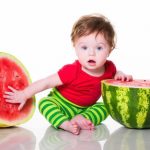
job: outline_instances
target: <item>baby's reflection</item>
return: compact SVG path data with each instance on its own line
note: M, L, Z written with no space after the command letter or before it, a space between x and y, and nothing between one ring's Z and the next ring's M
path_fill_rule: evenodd
M34 134L30 131L24 128L20 127L11 127L7 128L0 128L0 150L35 150L36 140L36 138Z
M112 134L109 138L105 143L104 146L104 150L149 150L150 148L150 141L149 143L150 135L150 129L129 129L122 127L120 128L113 133Z
M81 135L74 135L71 133L61 130L62 129L58 130L55 129L51 126L47 129L44 136L40 142L39 144L40 150L101 150L101 148L100 141L104 140L109 137L109 132L106 126L102 124L98 126L97 125L96 130L91 131L87 130L82 130L80 134Z

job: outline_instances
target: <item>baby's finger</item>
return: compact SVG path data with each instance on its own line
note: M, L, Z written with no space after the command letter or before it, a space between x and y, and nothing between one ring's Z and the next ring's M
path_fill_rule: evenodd
M128 78L128 81L132 81L133 79L132 75L130 75L126 78Z
M130 81L130 78L128 77L126 77L126 81Z
M121 81L125 81L126 79L125 75L124 77L123 75L121 78Z
M25 102L24 102L20 104L18 108L19 111L22 109L25 104Z
M13 92L16 92L17 90L10 86L7 87Z
M11 92L5 92L5 95L13 95L15 93Z
M115 79L117 80L121 80L122 79L121 76L119 76Z
M10 95L3 95L3 98L10 99L12 99L12 96Z
M10 99L6 99L6 102L11 103L20 103L18 101Z
M120 79L119 76L115 76L114 78L115 80L119 80Z

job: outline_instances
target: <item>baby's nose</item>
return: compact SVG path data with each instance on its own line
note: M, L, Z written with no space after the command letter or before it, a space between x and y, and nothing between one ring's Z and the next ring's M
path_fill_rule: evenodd
M90 50L89 48L89 55L95 55L95 50L91 48Z

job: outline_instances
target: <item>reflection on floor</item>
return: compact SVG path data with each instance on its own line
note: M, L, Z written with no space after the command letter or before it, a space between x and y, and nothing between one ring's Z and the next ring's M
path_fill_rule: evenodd
M0 128L0 150L34 150L35 148L36 142L36 138L34 134L30 131L24 128L20 127L10 127L8 128Z
M113 133L111 135L105 143L104 146L103 150L149 150L150 148L150 141L149 143L150 137L150 129L128 129L124 127L122 127L118 129Z
M57 130L50 126L46 129L45 134L42 130L43 136L42 136L38 134L38 130L36 136L31 132L32 131L22 127L0 128L0 150L149 150L150 148L150 129L128 129L124 127L116 127L116 130L113 130L110 135L110 132L107 127L103 124L102 124L98 126L97 125L96 130L92 131L84 130L81 131L80 135L74 135L68 132L61 130L62 129ZM39 136L39 142L37 139ZM36 140L38 141L37 143Z
M74 135L71 133L61 130L57 130L50 126L46 131L44 136L40 142L39 145L40 150L101 150L101 146L99 141L101 141L107 139L109 136L109 132L106 126L102 124L96 127L96 130L92 131L84 130L81 131L80 135Z

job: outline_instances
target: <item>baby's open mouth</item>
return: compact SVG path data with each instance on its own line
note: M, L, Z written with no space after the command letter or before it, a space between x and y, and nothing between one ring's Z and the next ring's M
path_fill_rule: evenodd
M94 60L90 60L87 62L91 63L95 63L95 61Z
M93 65L97 64L96 63L96 61L92 60L88 60L88 64Z

